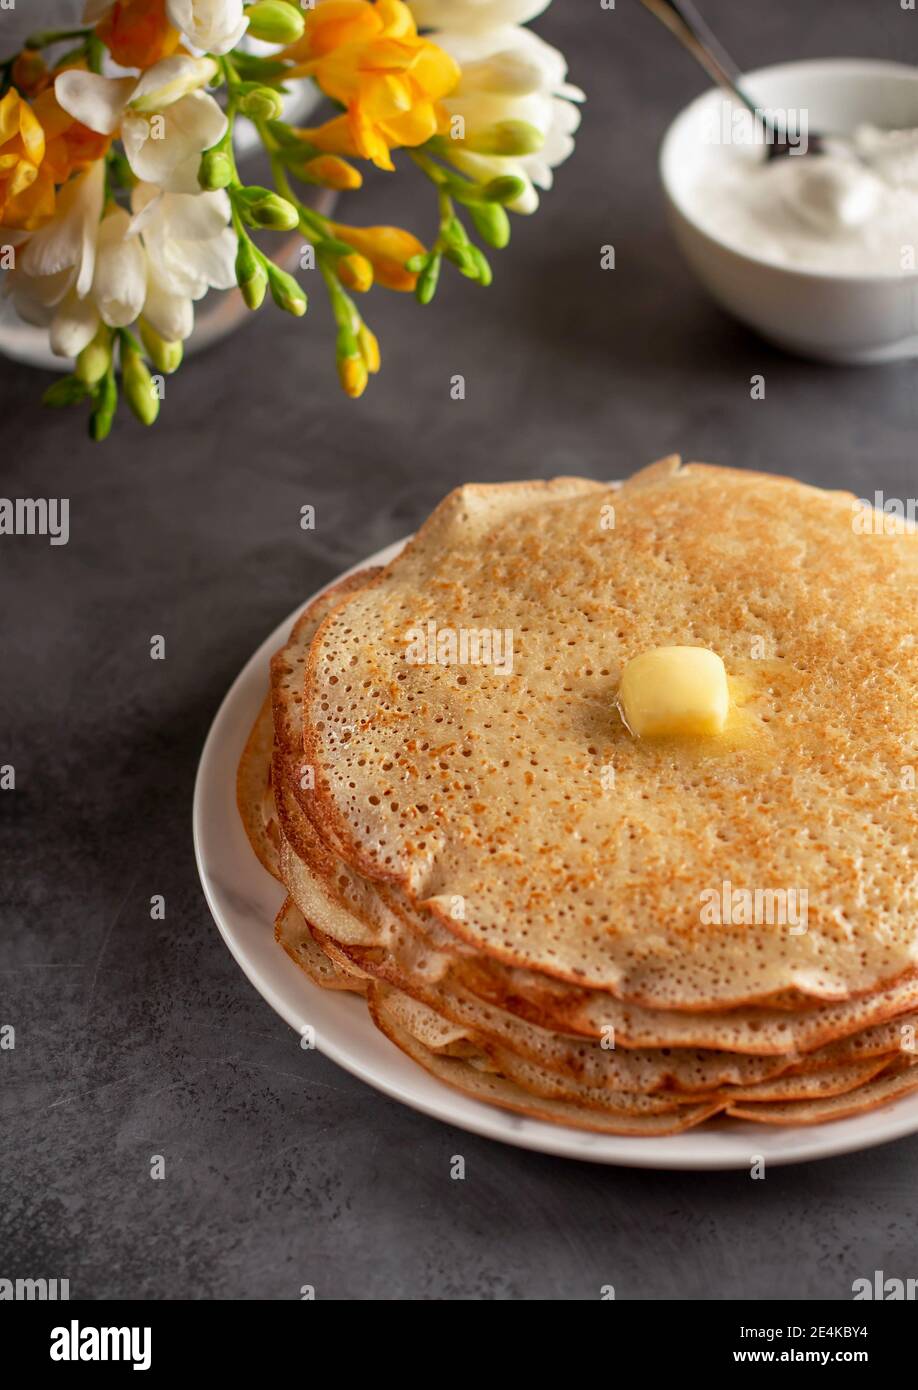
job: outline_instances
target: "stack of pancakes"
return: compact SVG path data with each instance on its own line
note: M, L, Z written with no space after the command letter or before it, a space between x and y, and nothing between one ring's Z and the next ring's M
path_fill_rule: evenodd
M676 1133L719 1113L772 1124L814 1123L865 1111L918 1088L918 838L916 834L918 537L906 527L865 526L852 498L776 477L664 460L613 489L582 479L463 487L446 498L400 556L383 570L361 572L324 594L304 612L271 667L271 690L239 765L239 807L255 851L289 893L275 925L278 942L319 986L363 994L378 1029L431 1073L467 1093L510 1110L591 1130L636 1135ZM708 647L725 660L732 708L724 734L707 739L637 740L615 705L622 666L636 654L666 644Z

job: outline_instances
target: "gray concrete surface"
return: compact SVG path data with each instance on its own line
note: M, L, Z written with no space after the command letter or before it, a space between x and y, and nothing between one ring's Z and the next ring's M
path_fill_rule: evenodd
M323 1298L594 1298L610 1282L620 1298L849 1297L852 1279L880 1268L903 1277L918 1273L918 1136L872 1152L778 1172L755 1184L743 1175L678 1175L594 1168L504 1148L411 1113L307 1052L246 981L220 940L197 885L190 831L192 785L200 746L225 689L257 643L294 604L332 575L412 528L454 483L574 472L614 477L668 451L849 488L915 495L915 366L839 371L783 357L722 316L692 283L667 235L654 165L663 128L705 80L635 0L558 0L536 28L564 48L590 99L576 152L536 220L519 224L488 293L448 275L436 305L423 312L409 299L374 293L369 309L385 350L385 372L357 406L337 394L321 289L301 323L267 312L172 380L160 425L146 433L126 418L105 448L91 447L72 418L41 411L42 374L5 363L0 370L0 453L4 496L70 496L72 540L56 549L33 537L0 540L0 762L16 764L17 788L0 796L4 845L0 1024L16 1025L16 1050L0 1053L0 1276L69 1276L73 1297L296 1298L307 1283ZM768 6L705 0L704 11L747 66L799 56L852 55L915 59L918 17L892 0L772 0ZM379 176L355 205L354 220L405 218L404 195ZM433 217L427 187L407 173L408 222L426 233ZM167 635L167 660L149 661L149 634ZM298 529L299 507L317 506L316 532ZM450 401L452 373L467 375L468 399ZM450 1181L449 1157L465 1154L468 1180ZM615 243L616 272L599 270L599 248ZM150 1155L165 1155L167 1179L150 1181ZM150 921L149 897L166 897L166 920ZM766 399L750 401L749 378L765 374Z

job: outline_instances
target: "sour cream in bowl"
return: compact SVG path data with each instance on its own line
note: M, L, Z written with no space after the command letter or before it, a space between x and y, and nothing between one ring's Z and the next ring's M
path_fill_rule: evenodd
M902 65L856 59L784 64L750 73L743 80L744 89L799 152L768 161L761 125L718 89L707 93L681 112L663 140L660 167L671 223L682 252L700 280L722 306L775 343L808 357L845 363L875 363L918 355L918 71ZM810 131L839 138L821 155L804 154Z

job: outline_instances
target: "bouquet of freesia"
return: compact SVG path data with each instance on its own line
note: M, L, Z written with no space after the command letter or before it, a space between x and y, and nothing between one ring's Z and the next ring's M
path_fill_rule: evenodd
M555 167L571 152L582 92L567 84L564 57L521 24L546 8L545 0L263 0L87 0L83 28L34 34L21 51L0 61L0 261L18 316L47 330L52 351L76 365L45 394L48 405L89 404L92 437L107 437L121 395L145 425L157 418L165 376L178 368L194 324L194 304L211 290L238 288L248 308L258 310L268 296L279 309L300 317L308 308L304 287L252 233L301 233L300 269L318 271L335 313L337 373L348 396L359 397L380 365L380 347L356 301L375 285L413 293L422 305L433 299L444 260L481 286L491 282L486 248L501 249L510 241L510 213L533 213ZM437 230L427 244L403 227L347 225L304 202L309 186L346 191L361 187L361 160L391 172L398 150L434 186ZM247 185L237 168L234 129L241 118L252 124L269 159L272 187ZM327 121L305 128L284 120L285 98L297 82L312 81L335 108Z

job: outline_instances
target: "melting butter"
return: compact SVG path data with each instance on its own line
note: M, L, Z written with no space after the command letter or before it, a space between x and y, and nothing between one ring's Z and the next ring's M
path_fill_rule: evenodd
M683 646L654 648L631 659L622 672L618 699L621 716L630 731L638 738L711 737L722 733L728 719L730 699L726 670L720 656L706 648Z

